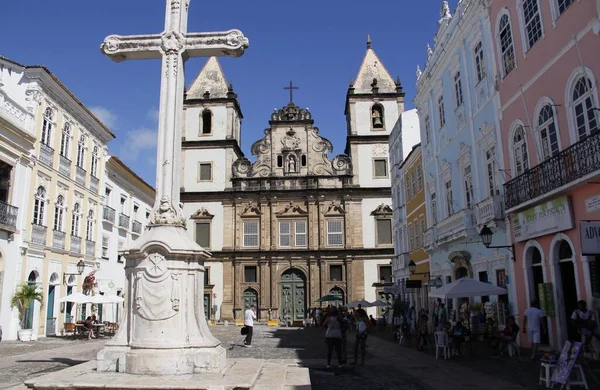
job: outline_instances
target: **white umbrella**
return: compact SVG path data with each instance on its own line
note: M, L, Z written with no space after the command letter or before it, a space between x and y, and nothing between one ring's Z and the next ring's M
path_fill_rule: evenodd
M363 308L367 307L371 307L371 303L365 300L357 300L352 302L351 302L346 305L348 307L358 307L359 305Z
M504 288L496 286L492 284L483 282L470 278L462 278L434 290L428 295L432 297L448 299L455 298L464 298L480 296L497 295L507 294L507 290Z
M92 301L92 297L81 293L80 292L76 292L59 299L59 302L70 302L78 304L91 303Z
M116 295L101 295L99 294L92 297L91 298L91 303L98 304L104 304L119 303L124 302L124 298L120 297Z
M375 301L371 303L370 304L371 307L388 307L389 305L385 302L378 300Z

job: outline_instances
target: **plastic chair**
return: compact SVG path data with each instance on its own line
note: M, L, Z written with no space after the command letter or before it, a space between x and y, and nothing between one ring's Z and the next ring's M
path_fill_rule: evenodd
M73 323L64 323L64 328L63 333L65 336L70 334L74 336L75 334L75 324Z
M448 340L448 336L446 333L442 332L435 332L434 336L436 349L436 359L440 358L439 357L439 352L441 348L443 353L444 359L448 359L450 354Z

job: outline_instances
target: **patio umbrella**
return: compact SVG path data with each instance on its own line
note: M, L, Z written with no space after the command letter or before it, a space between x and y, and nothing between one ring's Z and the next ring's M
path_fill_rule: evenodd
M347 307L358 307L359 305L363 308L367 307L371 307L372 305L371 303L363 299L364 300L358 300L351 302L347 304Z
M341 300L341 297L333 295L326 295L316 300L315 302L319 302L320 303L324 302L339 301Z
M120 297L116 295L96 295L92 297L91 298L91 303L99 304L103 304L118 303L124 302L124 298Z
M379 300L373 301L375 302L370 303L370 306L375 307L388 307L389 305L385 302Z
M91 303L92 301L92 297L81 293L80 292L76 292L59 299L59 302L70 302L78 304Z
M507 294L507 290L504 288L496 286L492 284L483 282L470 278L462 278L434 290L428 295L431 297L448 299L455 298L464 298L480 296L497 295Z

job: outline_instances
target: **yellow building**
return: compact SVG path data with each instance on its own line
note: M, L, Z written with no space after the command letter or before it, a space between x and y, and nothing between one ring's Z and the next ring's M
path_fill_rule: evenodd
M401 172L404 184L405 214L405 228L409 262L413 262L416 265L414 274L411 271L410 280L421 280L423 284L421 291L421 307L427 307L427 289L426 284L430 283L429 278L430 267L429 264L429 257L423 246L423 240L424 234L427 229L427 221L425 197L423 173L422 162L422 154L421 143L415 145L400 167Z
M102 196L105 167L106 145L115 135L63 85L61 81L45 67L25 67L24 73L29 110L34 114L36 140L33 153L36 159L31 178L30 192L22 195L29 197L22 251L21 281L38 285L43 293L44 299L43 304L35 303L30 311L29 323L33 325L33 337L56 334L62 331L65 319L70 320L76 309L70 304L62 304L57 301L70 293L82 290L83 278L96 269L101 248L97 241L101 227L102 213ZM80 276L76 264L82 259L86 266Z

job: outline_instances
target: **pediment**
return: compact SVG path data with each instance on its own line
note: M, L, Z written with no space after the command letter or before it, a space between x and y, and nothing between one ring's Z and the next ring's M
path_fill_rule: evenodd
M374 210L371 213L372 216L390 216L393 214L393 210L391 206L386 204L382 203Z
M332 202L328 207L327 211L325 213L326 216L335 215L344 215L346 212L341 204L335 203L337 202Z
M252 204L248 204L243 208L241 213L240 214L241 217L254 217L262 215L262 213L259 205Z
M203 208L199 208L191 217L191 219L213 219L214 217L214 215L209 212L206 208L202 207Z
M282 211L276 213L277 216L282 216L301 215L307 215L308 211L304 209L300 206L296 205L292 202L291 202L287 205L286 205Z

